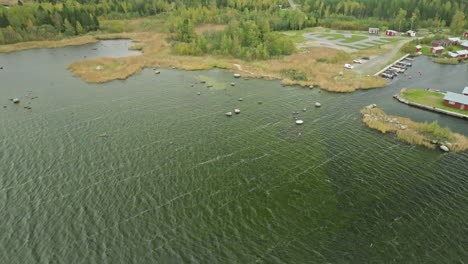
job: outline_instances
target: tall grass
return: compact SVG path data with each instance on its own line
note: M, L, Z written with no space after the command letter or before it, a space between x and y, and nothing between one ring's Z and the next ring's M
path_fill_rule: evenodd
M380 109L376 108L365 108L360 111L363 116L362 120L368 127L379 131L382 133L393 133L401 140L410 144L419 145L433 149L437 146L431 142L435 140L438 142L450 143L450 151L463 151L468 149L468 139L460 134L454 133L448 128L440 127L437 122L427 123L418 123L406 118L396 116L388 115ZM402 125L407 127L405 129L401 129ZM388 121L392 119L392 123Z

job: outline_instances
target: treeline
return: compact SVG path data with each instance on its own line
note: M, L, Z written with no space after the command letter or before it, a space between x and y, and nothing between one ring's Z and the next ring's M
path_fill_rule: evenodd
M70 3L58 5L44 4L13 5L7 9L0 5L0 44L9 44L23 41L38 40L55 39L61 35L69 36L78 35L90 31L95 30L99 28L99 22L93 11L83 7L77 3Z
M366 22L369 22L375 26L387 26L393 28L400 27L400 30L407 30L416 26L427 27L441 27L450 25L457 11L461 12L468 16L468 1L464 0L358 0L295 0L301 3L301 10L305 12L307 16L312 17L317 20L317 24L334 28L363 29Z
M229 56L251 60L258 59L267 59L272 57L292 54L295 50L295 46L293 42L284 36L271 31L270 26L267 20L259 23L249 20L239 22L235 21L231 22L224 30L215 32L205 33L199 37L194 33L193 28L189 20L185 19L182 23L177 26L177 30L174 37L176 41L181 41L175 47L175 52L182 55L198 55L211 54L216 55Z

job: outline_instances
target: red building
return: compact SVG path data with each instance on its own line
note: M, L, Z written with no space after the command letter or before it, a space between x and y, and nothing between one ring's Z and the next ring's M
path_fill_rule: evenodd
M465 32L463 35L464 38L468 38L468 32Z
M439 46L437 47L432 47L430 50L431 53L442 53L444 51L444 47Z
M386 30L385 33L385 35L390 36L396 36L397 35L397 31L391 30Z
M460 43L460 47L465 48L463 49L468 49L468 41L466 40L465 40Z
M451 92L447 92L444 98L444 104L447 106L468 111L468 96L466 95ZM468 86L464 91L464 93L466 89L467 90Z
M433 46L438 47L451 46L452 44L452 42L448 40L433 40L431 43Z

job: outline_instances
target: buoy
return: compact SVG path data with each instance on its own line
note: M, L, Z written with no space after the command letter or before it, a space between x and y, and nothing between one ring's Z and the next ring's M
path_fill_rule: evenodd
M231 117L232 116L232 112L229 112L225 113L226 116Z
M296 120L296 123L297 125L301 125L305 122L302 120Z
M441 144L440 149L445 152L449 152L450 151L448 147L444 145L442 145Z
M315 105L315 107L321 107L321 104L318 102L316 102Z
M241 75L236 73L237 74L232 75L236 78L240 78L241 76Z
M13 98L15 99L12 99L12 101L15 105L16 104L20 103L20 100L17 98Z
M241 113L240 112L240 109L236 109L233 111L237 114Z
M240 98L237 100L242 101L243 101L243 98Z

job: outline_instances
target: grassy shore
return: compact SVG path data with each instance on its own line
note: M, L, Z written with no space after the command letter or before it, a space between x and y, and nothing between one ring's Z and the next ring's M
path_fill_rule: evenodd
M449 111L463 114L468 115L468 111L459 109L452 107L446 106L443 99L444 95L443 93L433 92L424 90L416 89L402 89L400 93L401 97L410 101L428 106L434 107L445 110Z
M0 45L0 53L7 53L24 50L30 49L45 48L58 48L68 46L75 46L93 43L99 41L94 37L90 35L86 35L84 36L76 37L53 41L38 41L22 42L14 44L4 45Z
M273 79L281 79L285 85L317 86L328 91L339 92L352 92L358 89L366 89L384 87L387 83L382 78L358 74L344 69L343 65L349 62L350 55L342 51L323 47L312 47L303 49L299 52L288 56L259 61L247 61L230 57L208 56L181 56L173 53L172 46L167 40L169 36L165 29L161 20L150 18L143 19L102 21L101 26L107 32L97 32L84 36L56 41L49 41L29 42L0 46L0 52L9 52L34 48L51 48L85 44L108 39L130 39L137 42L131 49L142 50L142 55L119 58L97 58L73 63L68 67L75 75L91 83L100 83L120 79L125 79L138 72L145 67L173 67L185 70L199 70L210 69L215 67L227 69L247 77ZM222 30L224 25L205 25L196 28L196 32L200 34L205 31ZM368 56L358 51L355 56ZM119 32L125 29L126 33L109 33L114 31ZM303 31L312 31L310 28ZM373 51L365 51L369 53Z
M168 34L151 32L112 34L100 35L96 38L103 39L128 38L137 42L136 48L142 51L142 55L123 58L100 58L73 63L69 67L75 75L81 77L88 82L100 83L118 79L124 79L139 71L144 67L173 67L186 70L197 70L210 69L215 67L227 69L247 77L273 79L282 79L284 84L306 86L313 85L329 91L338 92L350 92L360 89L368 89L386 86L386 82L381 78L370 76L362 76L350 71L345 71L342 65L348 61L350 56L344 52L327 48L316 47L285 57L259 61L246 61L228 57L206 56L181 56L173 53L170 45L166 40ZM127 67L116 67L113 72L97 70L97 65L108 70L108 64L113 64L118 62L123 63ZM291 71L301 74L291 75Z
M361 110L362 120L367 126L383 133L391 133L396 135L401 140L410 144L420 145L434 150L438 144L445 144L450 150L456 152L468 150L468 139L462 135L457 133L453 133L449 128L440 127L436 122L430 123L418 123L406 118L396 116L388 115L380 109L369 106Z

